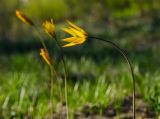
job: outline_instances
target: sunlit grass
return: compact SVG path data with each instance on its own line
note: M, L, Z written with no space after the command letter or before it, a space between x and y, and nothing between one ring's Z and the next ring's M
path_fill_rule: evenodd
M49 86L50 80L48 76L50 72L48 68L41 59L38 52L21 55L23 54L15 54L8 56L0 56L1 61L0 78L1 83L0 86L0 106L1 104L0 112L0 116L9 117L14 116L18 117L23 116L30 116L35 118L48 116L49 114L48 102L49 98ZM82 57L78 60L74 58L65 57L66 61L66 65L68 72L69 76L68 85L68 99L70 116L72 116L76 113L83 111L85 106L93 107L97 107L97 110L86 110L92 112L96 111L96 113L101 114L101 109L111 104L113 104L115 108L119 108L122 100L127 96L131 96L132 85L130 79L129 71L126 67L124 62L119 62L118 64L114 64L109 57L104 58L104 62L98 63L91 58ZM149 72L141 73L140 68L136 60L135 70L137 82L136 85L136 90L142 97L144 101L148 102L149 105L154 105L158 114L160 101L159 93L160 94L159 90L160 85L159 83L160 79L160 75L159 70L153 73ZM58 88L55 84L53 96L54 95L55 108L58 113L60 101L59 103ZM62 77L63 71L61 65L57 65L58 71Z

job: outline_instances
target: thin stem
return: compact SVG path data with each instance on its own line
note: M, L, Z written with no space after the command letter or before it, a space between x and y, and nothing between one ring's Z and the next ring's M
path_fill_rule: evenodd
M51 65L50 68L51 70L54 74L57 79L58 83L59 93L61 102L63 102L62 94L61 91L62 93L61 86L61 85L59 81L58 80L58 76L56 71L53 65ZM60 119L62 118L60 113ZM52 93L53 95L53 90ZM53 81L52 82L53 84Z
M133 111L132 109L133 113L133 119L135 119L135 79L132 65L124 50L122 50L119 46L112 42L107 40L105 40L101 38L89 36L88 38L91 39L95 39L106 42L107 43L111 44L114 48L118 50L125 59L127 62L130 68L131 73L132 77L133 89L133 101L132 99L133 103Z
M53 94L53 81L55 70L52 65L50 65L51 76L51 80L50 84L51 82L50 87L51 85L50 90L50 97L51 111L50 109L51 113L51 119L52 119L53 115L53 104L52 100ZM44 41L43 40L40 34L40 32L37 27L38 26L33 25L32 27L34 28L37 34L37 36L38 36L41 43L46 52L49 54L49 53Z
M52 100L53 94L53 84L54 74L55 76L58 80L56 70L55 69L52 63L51 65L50 65L51 76L51 80L50 84L51 82L50 87L51 85L50 90L50 96L51 110L51 119L53 118L53 104ZM40 34L40 32L37 27L38 26L33 25L32 27L34 28L36 32L43 47L48 54L49 54L47 47L43 39ZM61 95L61 91L60 93L60 97L63 97ZM60 118L61 119L61 115Z
M60 81L57 80L58 81L59 95L60 95L60 102L63 102L63 96L62 96L61 84ZM60 119L62 119L62 116L61 115L62 113L61 113L61 110L60 110ZM62 106L60 105L60 106ZM60 109L62 109L60 108Z
M53 37L51 38L55 38L56 43L58 46L60 50L60 53L63 65L64 69L64 74L65 72L64 76L65 84L65 95L66 107L67 119L69 119L69 116L68 111L69 113L68 106L68 102L67 89L67 73L66 66L65 62L62 48L60 44L57 39L56 35Z
M52 65L50 65L51 75L52 77L51 77L51 88L50 88L50 96L51 96L51 100L52 100L52 97L53 97L53 80L54 80L54 75L57 78L57 81L58 81L58 76L56 71L52 63ZM60 93L60 98L62 102L62 93L61 93L61 87L60 84L59 84L59 93ZM52 101L51 101L51 108L53 108L53 104ZM60 114L60 119L62 118ZM53 112L53 109L50 110ZM52 115L51 117L53 117ZM59 83L59 82L58 82Z
M47 48L40 34L40 32L36 26L33 26L33 27L35 30L37 34L42 45L46 52L47 51L48 52Z
M51 111L51 119L53 118L53 103L52 99L53 95L53 84L54 74L53 70L54 71L51 65L50 68L51 74L51 78L50 87L51 85L50 90L50 97Z
M51 119L52 119L53 115L52 116L53 110L53 104L52 100L53 94L53 84L54 74L57 79L59 86L59 90L61 102L63 101L62 95L61 91L62 93L60 83L58 80L58 76L56 71L53 65L53 64L50 65L51 76L51 80L50 84L51 82L50 94L51 108ZM44 41L43 40L43 39L40 34L41 34L37 26L33 24L32 26L35 30L43 47L48 54L49 54L47 47ZM62 118L60 113L60 119Z

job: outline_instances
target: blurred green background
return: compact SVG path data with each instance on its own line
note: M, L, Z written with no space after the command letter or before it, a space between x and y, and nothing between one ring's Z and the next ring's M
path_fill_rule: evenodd
M54 41L43 32L42 23L47 20L53 19L57 29L56 30L60 41L67 36L61 32L61 27L66 26L66 20L70 20L85 29L88 33L114 42L126 51L133 64L136 77L136 93L143 103L138 103L137 109L144 108L144 102L147 106L147 111L145 112L145 116L155 117L159 115L160 111L160 59L159 61L160 53L160 0L76 0L1 0L0 3L0 118L39 118L43 118L49 116L49 109L48 105L49 95L49 85L50 73L48 67L39 55L39 50L41 46L36 33L34 29L18 20L14 14L17 9L22 11L34 21L38 27L49 49L55 61L55 66L61 78L63 75L62 65L59 61L60 55ZM120 110L124 100L132 95L132 87L129 69L123 59L115 49L108 45L93 40L78 46L64 49L64 53L68 72L68 85L70 116L72 119L76 115L80 116L96 114L97 115L105 116L106 114L105 110L111 104L117 113L113 116L121 115ZM60 104L56 85L55 87L54 100L55 108L55 112L59 113L59 106ZM138 112L141 118L142 116L142 112ZM84 109L86 105L90 108Z

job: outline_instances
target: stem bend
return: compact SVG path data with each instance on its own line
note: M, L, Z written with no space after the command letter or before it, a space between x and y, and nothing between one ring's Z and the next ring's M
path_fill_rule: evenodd
M65 94L66 108L66 113L67 119L69 119L69 115L68 102L68 97L67 92L68 94L67 87L67 71L65 62L64 57L63 50L59 42L58 41L56 35L55 37L51 37L55 39L56 43L59 48L60 52L60 54L62 61L64 69L64 73L65 73L64 77L65 87Z
M133 103L132 101L133 105L133 111L132 109L133 113L133 119L135 119L135 79L133 69L131 62L127 56L127 55L124 50L119 47L119 46L112 42L108 40L105 40L101 38L96 37L88 36L88 39L94 39L105 42L111 45L117 50L118 50L123 57L124 57L128 64L129 65L132 77L133 89L133 95L132 93L133 97L133 101L132 99Z

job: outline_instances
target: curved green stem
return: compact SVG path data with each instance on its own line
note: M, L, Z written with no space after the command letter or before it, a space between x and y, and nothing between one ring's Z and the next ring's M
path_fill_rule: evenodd
M125 59L129 65L132 77L133 89L133 110L132 111L133 115L133 119L135 119L135 79L132 65L124 50L122 50L119 46L112 42L107 40L105 40L101 38L89 36L88 38L91 39L95 39L106 42L107 43L111 44L114 48L118 50Z
M67 73L66 66L65 62L62 48L60 44L57 39L56 35L52 38L55 38L56 43L58 46L60 50L60 53L62 61L64 67L64 71L65 75L64 74L65 86L65 95L66 107L67 119L69 119L69 115L68 106L68 102L67 89Z
M53 118L53 103L52 99L53 95L53 82L55 70L54 69L51 65L50 68L51 74L51 78L50 82L51 80L50 85L50 98L51 110L50 109L51 113L51 119Z
M50 66L51 75L51 79L50 82L51 80L50 84L51 82L50 87L50 96L51 110L51 119L53 118L53 104L52 100L53 94L53 83L54 75L55 75L57 79L57 74L55 69L52 63ZM40 34L40 32L37 27L36 25L31 26L34 28L36 32L43 47L48 54L49 54L47 47L43 39ZM61 96L61 93L60 94Z
M50 98L51 98L51 115L52 115L53 112L53 102L52 102L52 97L53 97L53 80L54 80L54 75L57 78L57 81L58 81L58 76L55 68L52 63L52 65L50 65L50 70L51 70L51 82L50 82L51 83L50 85L51 85L51 88L50 88ZM60 84L59 84L59 92L60 94L59 95L60 95L60 98L62 102L62 93L61 93L62 91L61 91L61 87ZM60 119L62 119L61 115L60 115ZM51 119L52 119L53 116L51 116ZM58 82L59 83L59 82Z

